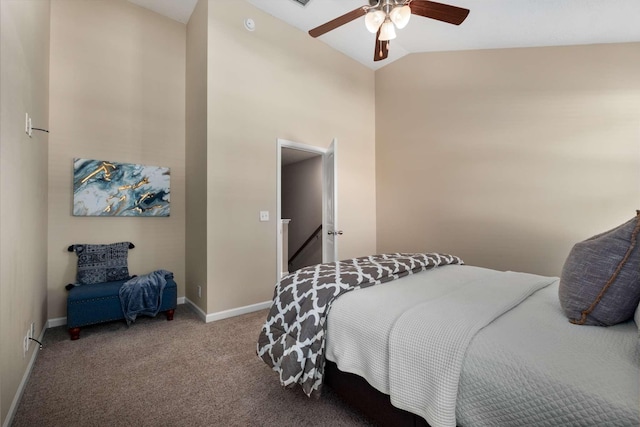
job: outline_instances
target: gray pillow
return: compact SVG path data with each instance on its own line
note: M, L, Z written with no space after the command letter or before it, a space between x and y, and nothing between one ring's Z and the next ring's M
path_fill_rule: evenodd
M129 279L128 264L128 258L129 242L120 242L111 244L76 244L73 248L78 256L77 277L77 281L81 284L91 284L115 281Z
M640 211L637 211L636 217L618 227L576 244L572 249L563 267L559 290L560 303L571 324L609 326L629 320L633 317L640 300L640 245L635 245L640 231Z
M638 329L638 340L636 346L636 360L640 360L640 305L638 305L634 315L634 320Z

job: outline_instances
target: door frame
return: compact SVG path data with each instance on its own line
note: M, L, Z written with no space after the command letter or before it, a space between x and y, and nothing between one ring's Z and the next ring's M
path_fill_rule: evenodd
M282 276L282 264L283 260L282 247L282 230L281 213L282 209L281 205L282 201L281 189L282 183L282 149L284 148L310 152L322 156L323 168L322 166L323 176L323 183L322 187L323 231L322 236L324 246L326 233L325 226L325 217L327 194L328 190L324 184L324 180L326 156L328 149L279 138L277 138L277 185L276 208L276 237L277 242L276 246L277 250L276 263L277 261L276 282L279 282ZM334 165L334 181L336 173L336 165ZM323 249L323 262L325 262L325 255ZM334 193L334 199L338 196Z

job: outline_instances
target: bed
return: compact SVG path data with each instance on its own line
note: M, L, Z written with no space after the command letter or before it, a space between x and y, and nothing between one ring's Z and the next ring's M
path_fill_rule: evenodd
M326 306L327 317L322 326L323 348L309 352L314 368L304 368L294 383L301 383L317 369L322 379L347 401L362 410L380 425L483 426L556 426L560 425L591 426L639 426L640 422L638 327L633 320L609 327L580 326L569 323L558 302L558 279L515 272L503 272L451 262L428 268L410 268L394 280L342 293ZM265 341L262 333L257 352L265 361ZM295 348L300 358L307 351ZM281 374L281 384L288 385L286 379Z

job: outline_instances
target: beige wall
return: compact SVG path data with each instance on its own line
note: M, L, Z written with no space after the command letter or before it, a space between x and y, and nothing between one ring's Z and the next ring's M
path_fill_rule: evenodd
M35 323L35 337L40 337L47 318L47 296L46 277L47 247L47 157L50 140L47 133L34 131L32 139L25 134L25 113L29 112L34 127L48 129L49 73L49 22L50 6L48 1L1 0L0 6L0 206L0 425L8 425L9 412L19 396L20 384L36 346L32 343L27 357L23 357L23 340L32 322Z
M184 25L122 0L57 0L51 3L51 50L49 183L48 256L49 318L66 317L66 284L74 281L76 270L76 256L66 251L67 246L74 243L107 243L121 241L133 241L137 248L129 252L129 267L131 274L143 274L161 268L174 271L179 296L184 296L185 266L185 83L186 30ZM169 167L171 171L171 217L72 217L72 161L76 157Z
M245 3L234 0L210 0L208 36L208 119L207 235L208 281L207 310L211 313L270 300L278 269L276 262L276 175L277 137L326 148L335 136L338 140L338 206L339 226L345 232L340 241L340 258L362 255L375 251L375 214L374 93L374 73L322 43ZM244 29L243 20L252 17L257 25L253 33ZM271 211L270 222L259 222L259 210Z
M469 264L558 276L572 244L633 218L640 194L640 43L625 44L412 54L376 72L377 237L379 251L404 250L444 251L459 254Z
M207 184L207 71L208 53L207 49L208 1L199 0L187 26L186 65L186 219L186 270L185 293L188 299L206 313L207 283L207 213L206 206ZM201 294L198 298L198 286L201 286Z

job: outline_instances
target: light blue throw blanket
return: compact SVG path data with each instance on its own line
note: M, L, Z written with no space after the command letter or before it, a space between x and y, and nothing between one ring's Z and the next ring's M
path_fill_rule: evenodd
M168 279L173 279L173 273L165 270L157 270L150 273L132 278L124 283L119 290L119 296L124 316L128 324L135 321L136 317L140 315L156 316L160 309L162 302L162 297L163 291Z

